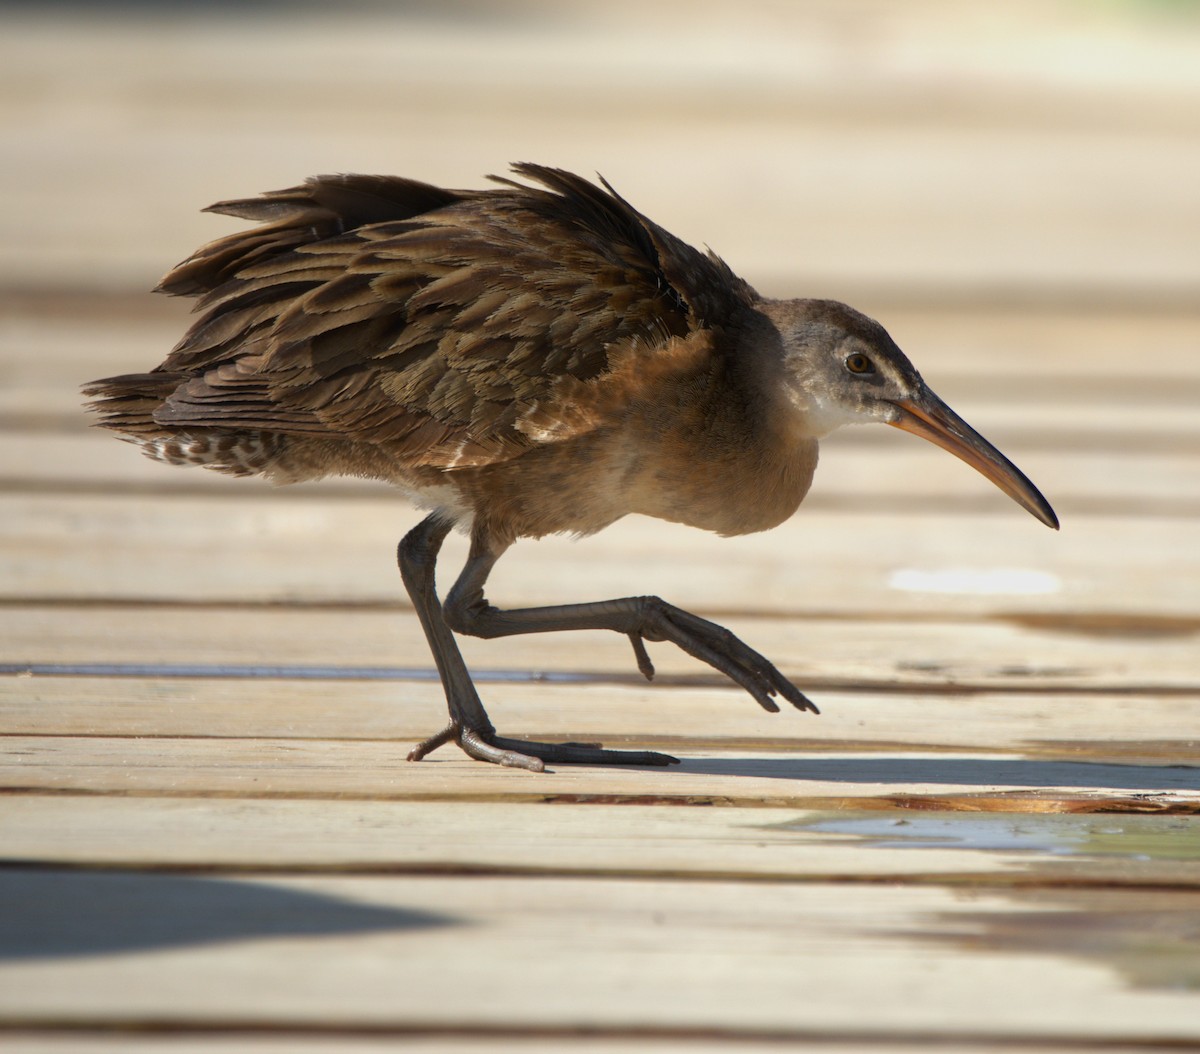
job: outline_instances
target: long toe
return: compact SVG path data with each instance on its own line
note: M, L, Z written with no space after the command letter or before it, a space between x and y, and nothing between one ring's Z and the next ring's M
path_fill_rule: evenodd
M679 608L663 603L648 620L655 635L670 640L686 652L724 674L742 687L767 711L776 713L780 709L773 697L781 696L798 709L818 713L817 708L766 658L724 627Z
M794 686L791 682L775 671L780 682L779 687L780 693L798 710L810 712L814 714L820 714L820 710L807 696Z
M492 741L492 735L463 727L460 723L452 721L446 728L416 745L407 755L407 761L420 761L437 748L453 741L471 758L508 767L517 767L539 772L544 771L544 763L538 757L496 746Z
M628 751L607 749L598 745L577 743L549 743L511 739L494 735L492 742L495 747L524 756L536 758L548 763L557 764L636 766L666 766L679 763L679 759L669 755L651 751Z
M414 747L407 756L409 761L419 761L438 747L453 741L471 758L488 763L540 772L545 771L546 763L561 764L643 766L665 766L679 763L679 758L652 751L626 751L606 749L599 744L574 742L549 743L508 738L467 728L457 723L452 723L443 730Z
M507 767L522 768L530 771L541 772L545 770L544 760L536 754L524 749L528 745L516 740L505 740L493 735L487 736L466 729L458 739L459 744L468 755L474 759L501 765Z

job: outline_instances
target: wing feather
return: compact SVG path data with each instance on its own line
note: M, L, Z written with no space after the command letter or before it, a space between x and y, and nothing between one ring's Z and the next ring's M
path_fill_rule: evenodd
M514 172L539 186L498 178L498 190L451 191L407 180L368 176L316 177L299 187L213 205L213 210L265 224L209 243L163 278L162 291L196 297L200 317L156 372L181 378L154 413L155 422L174 427L246 428L374 443L403 464L452 468L512 458L535 442L557 441L594 427L601 418L584 404L606 405L640 368L664 368L682 340L721 327L756 297L719 259L682 243L635 210L616 192L560 170L521 163ZM705 339L690 346L712 356L721 342Z

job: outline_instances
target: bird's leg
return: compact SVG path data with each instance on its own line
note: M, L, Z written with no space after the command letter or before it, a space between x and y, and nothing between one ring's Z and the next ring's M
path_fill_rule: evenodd
M594 745L573 743L547 744L510 740L496 735L446 620L436 592L435 571L438 552L452 525L449 521L432 514L406 535L398 547L398 562L403 580L428 641L447 699L451 723L443 730L416 746L407 757L415 762L445 743L455 741L468 755L478 760L543 772L545 762L605 764L671 764L677 759L651 752L605 750Z
M780 696L798 709L818 713L817 707L769 662L728 630L652 596L628 597L599 602L504 611L487 603L483 590L488 575L503 551L490 546L484 533L476 530L468 563L443 604L444 619L455 631L485 638L565 630L606 629L627 635L632 642L639 671L650 680L655 673L643 641L668 641L728 676L747 691L764 709L775 713L779 708L773 697Z
M405 536L398 548L398 562L401 575L431 649L447 699L451 722L447 728L418 745L409 755L409 760L417 760L451 739L459 739L466 729L475 735L488 735L494 732L451 632L444 621L436 591L436 560L442 544L452 525L451 521L431 515Z

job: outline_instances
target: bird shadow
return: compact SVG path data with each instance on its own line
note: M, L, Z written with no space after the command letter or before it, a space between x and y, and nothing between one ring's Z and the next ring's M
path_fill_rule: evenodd
M820 757L805 757L684 759L674 772L714 775L862 784L944 784L976 787L1067 788L1138 792L1200 791L1200 765L1137 765L1033 759L939 757Z
M337 896L247 880L148 873L71 871L16 867L0 872L0 961L96 956L262 938L323 936L416 930L456 924L455 918L425 911L358 903Z

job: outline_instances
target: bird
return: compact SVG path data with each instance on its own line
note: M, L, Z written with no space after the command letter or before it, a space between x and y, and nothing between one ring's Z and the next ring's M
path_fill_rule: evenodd
M162 363L148 372L104 378L83 386L94 419L159 462L287 483L343 475L393 483L427 514L397 546L398 568L442 681L450 722L408 753L416 761L451 741L476 760L543 772L548 764L668 765L678 759L658 752L607 749L599 744L538 742L501 736L487 714L456 642L456 634L488 638L568 630L607 630L628 636L641 674L655 675L645 642L669 642L739 684L764 710L817 707L767 659L724 628L651 595L527 609L498 609L484 593L496 561L517 541L565 533L582 539L634 513L730 536L769 530L795 513L814 480L819 441L846 424L883 423L918 435L962 459L1045 525L1059 528L1051 505L1019 469L937 397L880 323L837 300L762 297L711 250L699 251L640 213L602 177L595 182L559 168L520 162L484 189L451 190L409 178L359 174L317 175L292 188L216 203L207 210L258 224L207 243L165 275L157 291L195 299L195 321ZM456 528L469 535L469 557L443 600L434 575L442 542Z

